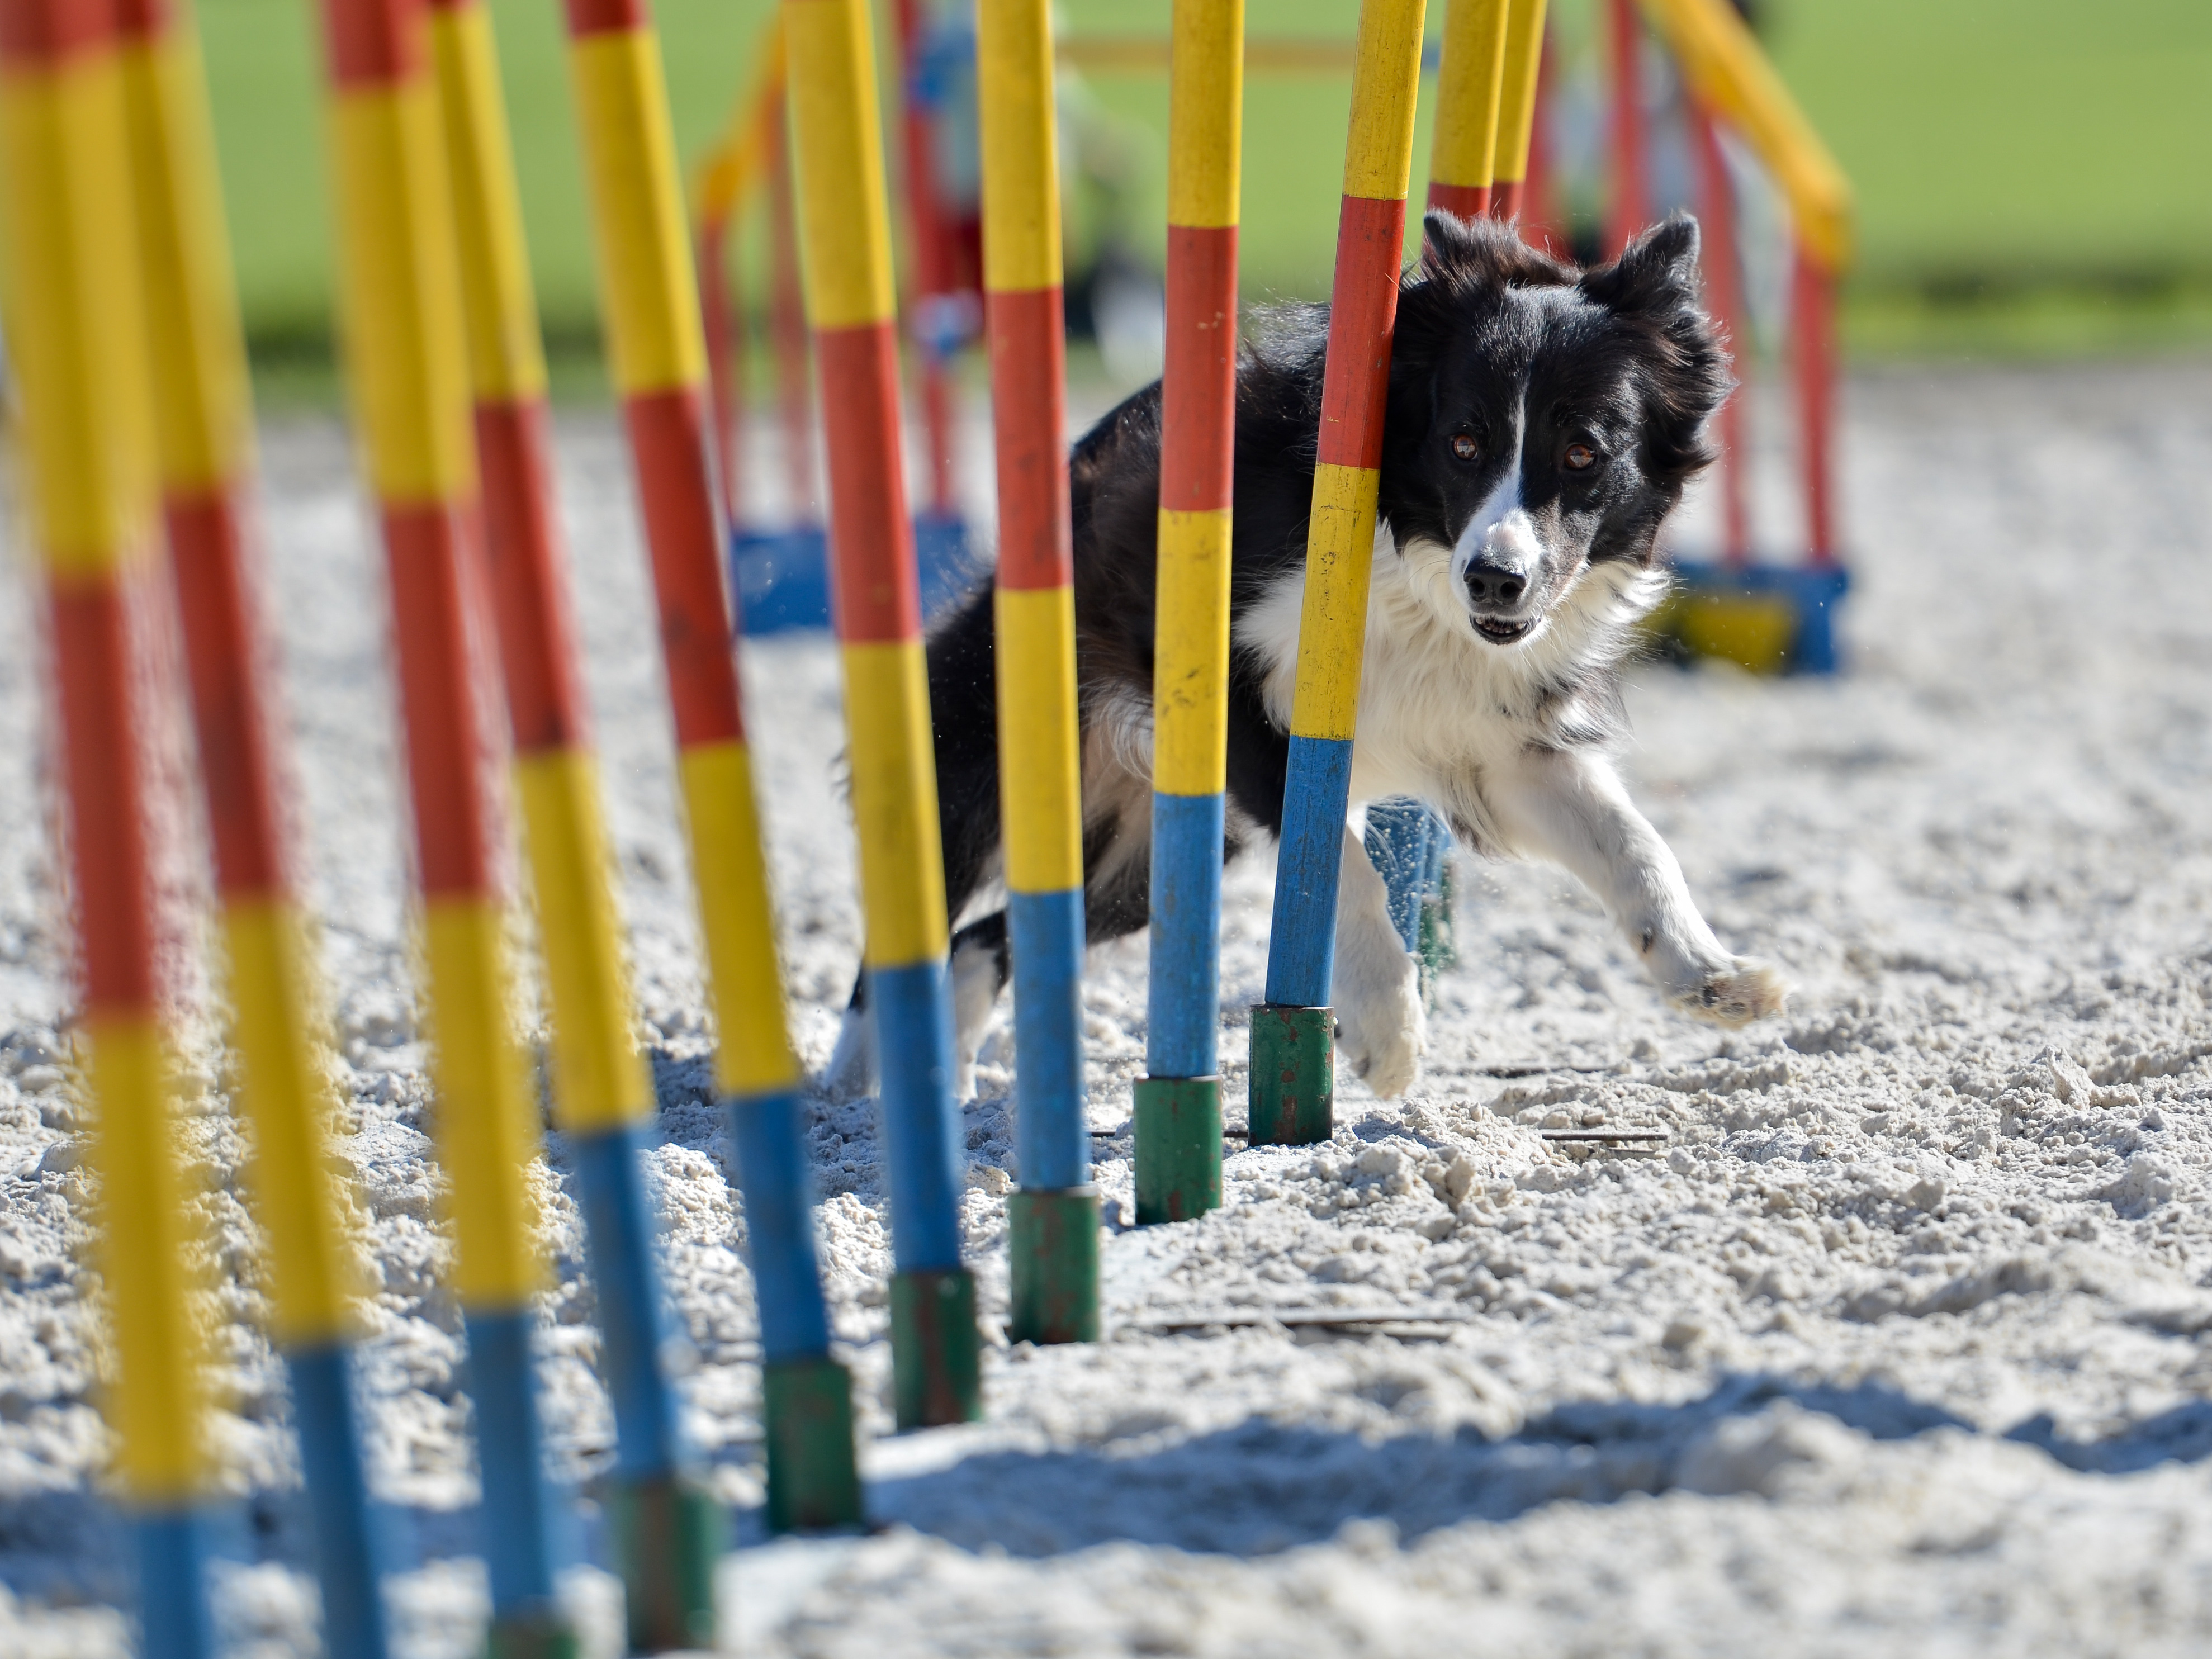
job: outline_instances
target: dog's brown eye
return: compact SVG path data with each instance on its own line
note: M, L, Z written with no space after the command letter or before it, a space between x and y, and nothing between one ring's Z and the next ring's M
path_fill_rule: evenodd
M1568 446L1565 454L1565 465L1569 470L1578 471L1588 470L1595 464L1597 458L1595 451L1589 445L1577 443Z
M1471 434L1462 432L1455 434L1450 441L1450 447L1455 458L1464 462L1472 462L1479 459L1481 452L1480 443Z

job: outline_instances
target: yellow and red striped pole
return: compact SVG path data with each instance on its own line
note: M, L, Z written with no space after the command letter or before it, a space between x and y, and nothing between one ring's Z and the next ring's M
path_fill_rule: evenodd
M1099 1196L1091 1183L1082 1047L1081 976L1085 941L1070 497L1066 451L1061 236L1049 0L981 0L977 15L985 286L996 450L1000 548L994 592L1000 798L1016 1031L1018 1191L1008 1199L1012 1340L1040 1343L1098 1339Z
M11 351L21 396L33 527L41 556L80 964L82 1045L105 1222L100 1256L115 1360L105 1413L117 1438L116 1475L134 1513L148 1655L197 1659L213 1653L200 1510L211 1489L202 1332L193 1312L190 1261L197 1243L184 1201L160 1016L140 684L134 665L132 611L145 603L153 529L152 445L116 16L100 0L0 0L0 257L5 257Z
M882 1115L892 1193L894 1395L902 1428L963 1421L980 1415L980 1354L973 1276L962 1266L957 1201L958 1113L950 1090L953 1067L941 842L915 556L904 480L889 224L874 58L866 0L783 0L807 293L827 424L836 621L842 647L852 806L858 830L866 930L866 994L882 1069Z
M1194 1219L1222 1202L1222 1121L1218 1071L1220 876L1224 817L1237 340L1237 282L1244 29L1243 0L1176 0L1171 42L1165 361L1161 390L1162 457L1158 532L1147 1075L1134 1090L1135 1211L1139 1224Z
M124 0L122 67L164 516L186 659L242 1070L242 1099L254 1131L253 1203L268 1235L274 1332L289 1373L312 1513L326 1647L341 1659L377 1659L389 1646L355 1401L352 1301L362 1285L327 1173L326 1128L337 1104L318 1062L301 926L278 810L279 769L266 707L260 620L246 541L251 493L251 422L246 361L226 244L204 74L191 24L165 0Z
M1334 273L1266 994L1252 1017L1249 1133L1253 1144L1326 1141L1332 1133L1334 1016L1329 1007L1336 905L1360 682L1386 400L1421 52L1424 0L1363 0Z
M1747 453L1744 443L1744 396L1741 381L1748 372L1741 274L1737 246L1735 192L1712 112L1696 93L1686 93L1686 108L1696 181L1706 306L1736 356L1740 382L1717 412L1720 482L1723 515L1723 559L1730 565L1742 565L1749 561L1751 538Z
M1532 143L1540 106L1540 76L1545 36L1546 0L1506 0L1509 5L1490 210L1493 216L1510 222L1522 217Z
M477 562L476 470L468 413L467 366L449 203L421 0L324 0L337 234L350 387L368 480L377 501L386 555L423 934L434 1082L457 1243L455 1286L465 1318L484 1493L484 1544L501 1632L550 1641L562 1629L554 1599L550 1501L538 1453L536 1394L527 1340L542 1271L526 1169L538 1152L536 1109L508 1018L509 976L501 944L503 902L494 872L497 811L489 763L498 744L476 665L490 646Z
M644 515L719 1037L718 1067L744 1202L762 1328L771 1524L780 1528L850 1525L860 1520L848 1374L832 1358L811 1219L798 1090L802 1074L789 1036L764 850L743 720L708 451L704 348L657 40L641 0L569 0L570 62L594 214L613 379L621 397ZM648 1534L635 1534L631 1571L651 1570ZM673 1604L651 1629L673 1631ZM633 1641L643 1636L633 1602Z
M1439 68L1427 206L1468 221L1490 212L1506 66L1510 0L1448 0Z

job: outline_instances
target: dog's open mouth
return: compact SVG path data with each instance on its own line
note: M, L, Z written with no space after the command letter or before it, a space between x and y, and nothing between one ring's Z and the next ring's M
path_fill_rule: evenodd
M1494 643L1505 644L1517 641L1528 635L1535 625L1534 618L1516 621L1505 621L1476 617L1472 619L1474 629L1480 636Z

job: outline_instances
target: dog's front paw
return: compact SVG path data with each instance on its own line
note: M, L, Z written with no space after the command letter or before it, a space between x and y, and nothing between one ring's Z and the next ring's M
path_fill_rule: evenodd
M1419 994L1418 965L1414 958L1400 951L1396 963L1404 969L1386 978L1378 974L1356 990L1347 986L1339 988L1337 1052L1378 1097L1401 1097L1417 1081L1426 1046L1425 1017Z
M1734 957L1723 968L1674 995L1674 1005L1694 1016L1734 1028L1783 1012L1789 988L1778 970L1769 963L1752 958Z

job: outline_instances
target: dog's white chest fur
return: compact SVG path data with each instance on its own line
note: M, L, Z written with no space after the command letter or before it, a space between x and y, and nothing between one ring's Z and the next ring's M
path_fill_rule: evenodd
M1450 548L1420 539L1399 549L1386 527L1378 526L1372 565L1351 793L1358 800L1411 794L1450 811L1473 830L1490 829L1483 780L1532 748L1600 740L1610 725L1604 709L1583 704L1581 687L1625 652L1630 627L1664 593L1663 574L1604 564L1582 572L1534 635L1504 647L1476 636L1459 594ZM1263 692L1271 718L1286 730L1291 720L1304 586L1300 571L1283 578L1237 618L1235 642L1263 665Z

